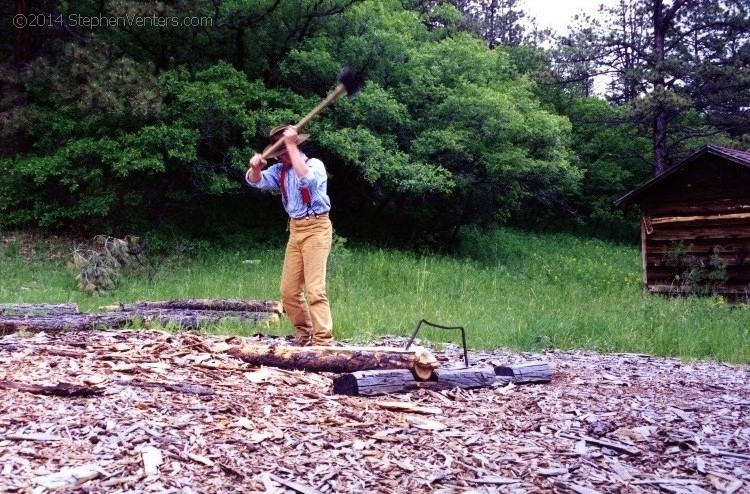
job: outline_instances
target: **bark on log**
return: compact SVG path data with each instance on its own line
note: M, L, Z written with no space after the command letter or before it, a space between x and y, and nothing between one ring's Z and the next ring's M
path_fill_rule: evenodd
M252 312L266 312L282 314L282 307L280 301L268 300L249 300L227 299L180 299L182 300L160 301L139 301L129 304L121 304L103 307L107 310L137 311L157 309L184 310L236 311L237 312L245 311Z
M510 377L514 384L537 383L546 383L551 381L552 377L551 369L548 363L540 361L504 366L496 366L494 369L497 376Z
M121 312L62 314L58 316L10 317L0 317L0 335L20 331L83 331L99 329L109 329L120 328L138 319L145 324L156 322L162 324L173 324L184 329L192 329L223 321L234 322L252 322L257 323L261 321L278 318L277 314L265 312L223 311L165 310L152 309L132 312Z
M19 303L15 304L9 303L4 303L0 305L0 316L13 316L17 317L36 316L52 316L64 314L74 314L78 313L78 308L76 304L41 304Z
M411 391L417 389L443 390L457 388L465 389L498 386L510 383L521 384L540 382L549 382L551 378L551 372L548 364L541 362L534 362L527 364L521 364L509 366L457 369L436 369L427 381L417 381L410 372L402 370L379 370L355 372L339 376L333 380L333 394L342 394L352 396L370 396Z
M227 353L251 364L317 372L330 372L339 373L378 369L405 369L421 379L429 379L438 363L434 356L424 348L414 346L411 350L396 349L388 347L339 347L317 346L305 347L248 345L242 347L230 349Z

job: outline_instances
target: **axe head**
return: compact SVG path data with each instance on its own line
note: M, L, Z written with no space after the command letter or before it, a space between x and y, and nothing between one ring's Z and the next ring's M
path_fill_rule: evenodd
M344 68L341 72L337 77L337 81L345 87L347 94L349 98L353 98L359 90L360 86L354 75L348 67L344 67Z

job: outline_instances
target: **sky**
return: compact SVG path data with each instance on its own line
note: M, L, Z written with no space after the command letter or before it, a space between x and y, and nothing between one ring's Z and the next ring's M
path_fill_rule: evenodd
M566 32L568 26L574 23L573 17L582 11L591 15L595 15L600 4L612 5L616 0L522 0L521 8L531 16L536 18L537 24L543 28L550 28L562 35Z
M522 0L521 8L530 16L536 18L537 25L541 28L551 28L555 34L566 34L568 26L576 24L573 17L582 12L596 17L600 5L603 4L607 6L616 4L617 0ZM609 81L607 77L600 76L595 78L593 92L602 96Z

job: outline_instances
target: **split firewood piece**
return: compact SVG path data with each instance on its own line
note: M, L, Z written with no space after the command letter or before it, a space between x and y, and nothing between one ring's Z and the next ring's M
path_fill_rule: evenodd
M29 384L19 382L4 380L0 380L0 389L12 389L37 394L68 397L87 396L100 395L105 392L103 388L84 386L61 382L54 386L48 386Z
M63 314L74 314L79 312L77 304L38 304L20 303L16 304L8 303L4 303L0 305L0 316L39 316L44 315L51 316Z
M413 347L409 350L397 349L386 347L337 347L321 346L299 347L252 344L229 350L228 354L254 365L259 365L317 372L329 372L340 373L379 369L403 369L411 371L418 379L429 379L438 365L437 359L428 351L421 347Z
M104 307L105 310L136 311L154 309L197 310L226 311L267 312L272 313L281 314L283 310L280 302L273 300L249 300L227 299L180 299L182 300L158 301L138 301L134 303L113 305Z

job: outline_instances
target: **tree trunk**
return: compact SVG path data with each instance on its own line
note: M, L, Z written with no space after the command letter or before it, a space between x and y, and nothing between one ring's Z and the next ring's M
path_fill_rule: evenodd
M654 168L654 175L657 176L664 172L666 168L666 113L664 109L663 104L660 100L663 98L664 86L664 48L665 34L664 29L663 6L662 0L655 0L653 9L655 74L654 72L653 87L656 106L654 114L652 128L653 136Z
M653 129L654 175L657 176L667 170L667 109L664 101L666 88L665 81L665 40L667 31L676 13L686 0L675 0L670 8L665 11L663 0L655 0L653 8L654 48L654 64L653 91L656 105L653 117Z
M438 363L434 356L425 349L417 347L407 350L384 347L336 347L318 346L304 347L282 346L270 346L255 344L231 349L226 353L252 364L307 371L340 373L379 369L400 369L411 371L417 379L429 379Z

